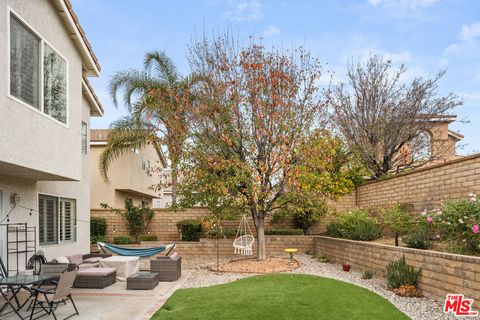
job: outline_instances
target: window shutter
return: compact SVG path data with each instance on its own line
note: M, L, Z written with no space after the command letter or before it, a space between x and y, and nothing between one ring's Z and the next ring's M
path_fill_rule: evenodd
M56 198L47 197L46 202L46 240L47 244L54 244L58 242L57 221L57 212L58 204Z
M44 225L45 219L45 199L40 196L39 199L39 225L38 223L39 229L39 243L42 244L46 242L45 235L45 229Z
M40 245L54 244L58 243L58 199L55 197L40 195L39 198L39 239Z
M61 233L61 241L76 241L76 201L73 199L66 199L62 198L60 204L61 211L60 222L62 226Z

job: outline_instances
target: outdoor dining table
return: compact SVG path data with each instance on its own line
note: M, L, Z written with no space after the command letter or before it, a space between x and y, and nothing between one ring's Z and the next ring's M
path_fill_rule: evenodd
M28 300L33 294L29 287L33 285L41 286L45 281L54 280L55 278L54 276L42 275L16 275L14 276L0 278L0 291L3 297L11 302L14 300L17 306L15 313L22 319L18 313L28 301ZM18 297L18 293L22 290L20 289L25 289L30 295L21 305ZM9 299L1 288L2 286L7 287L7 291L11 291L12 295Z

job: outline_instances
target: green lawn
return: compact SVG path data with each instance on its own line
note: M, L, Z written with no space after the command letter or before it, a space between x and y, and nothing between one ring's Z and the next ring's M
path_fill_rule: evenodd
M371 320L378 319L400 320L409 318L386 300L378 295L366 289L340 281L315 276L303 275L278 274L251 277L227 284L203 288L183 289L176 291L160 310L151 319L230 319L276 319L326 319L330 320L341 319Z

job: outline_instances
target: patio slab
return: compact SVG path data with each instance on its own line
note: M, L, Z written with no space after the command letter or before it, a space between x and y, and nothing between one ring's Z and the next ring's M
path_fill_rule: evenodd
M73 289L72 294L80 314L79 316L72 317L72 319L85 320L148 320L178 288L182 287L183 283L189 278L190 272L186 271L179 280L172 282L160 282L158 286L152 290L126 290L126 282L117 282L113 285L103 289ZM75 311L69 301L66 306L60 305L56 313L59 319L64 318ZM1 315L2 320L19 319L15 315L10 314L7 316ZM41 319L53 319L53 317L46 316ZM26 311L22 311L22 316L27 316Z

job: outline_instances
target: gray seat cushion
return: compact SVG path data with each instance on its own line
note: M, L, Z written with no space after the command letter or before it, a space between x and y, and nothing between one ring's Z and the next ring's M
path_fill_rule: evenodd
M97 263L83 263L79 265L78 264L79 270L83 270L91 268L98 268L99 266L99 262L95 262Z
M78 273L78 275L87 276L104 276L109 275L116 272L116 269L114 268L97 268L93 267L95 268L91 268L80 270Z

